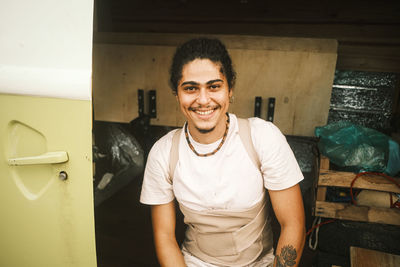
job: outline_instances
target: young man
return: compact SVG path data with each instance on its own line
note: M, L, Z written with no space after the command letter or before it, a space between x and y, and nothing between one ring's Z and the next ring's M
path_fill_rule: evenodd
M161 266L231 266L297 266L300 259L305 239L303 203L298 183L304 178L284 135L271 123L257 118L248 119L250 139L260 166L254 163L239 133L239 121L234 114L227 114L234 87L235 75L230 57L224 45L219 40L202 38L190 40L177 48L170 71L170 82L181 109L187 121L178 137L178 157L172 177L170 176L171 149L176 129L169 133L156 142L149 154L145 172L140 202L152 205L152 218L156 250ZM174 198L176 198L188 226L184 243L180 250L175 237L175 215ZM269 201L282 228L274 258L273 254L271 229L268 215Z

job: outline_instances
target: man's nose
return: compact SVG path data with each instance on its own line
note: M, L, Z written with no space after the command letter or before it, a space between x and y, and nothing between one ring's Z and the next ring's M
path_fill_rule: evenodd
M209 101L209 96L208 92L206 88L201 88L199 91L198 98L197 96L197 101L198 103L203 105L208 103Z

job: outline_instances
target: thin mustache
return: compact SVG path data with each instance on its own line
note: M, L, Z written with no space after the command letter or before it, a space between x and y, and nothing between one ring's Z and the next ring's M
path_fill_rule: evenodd
M218 105L214 106L210 106L202 107L203 106L195 107L189 107L188 109L191 111L195 111L203 109L215 109L219 107Z

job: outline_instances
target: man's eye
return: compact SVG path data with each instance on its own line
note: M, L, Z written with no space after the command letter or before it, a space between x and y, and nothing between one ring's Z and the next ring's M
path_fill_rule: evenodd
M216 89L220 88L220 85L218 84L214 84L210 85L211 90L212 89Z
M192 91L196 90L198 88L191 86L187 87L185 87L184 90L189 92Z

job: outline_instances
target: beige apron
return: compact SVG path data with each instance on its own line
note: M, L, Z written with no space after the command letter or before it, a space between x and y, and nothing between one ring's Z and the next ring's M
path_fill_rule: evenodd
M272 249L272 233L269 220L269 202L264 199L249 209L241 211L212 210L202 211L196 211L188 208L180 204L180 208L184 216L184 221L188 226L184 246L192 255L206 262L217 265L228 266L243 266L251 263L257 259L263 252L266 253Z

